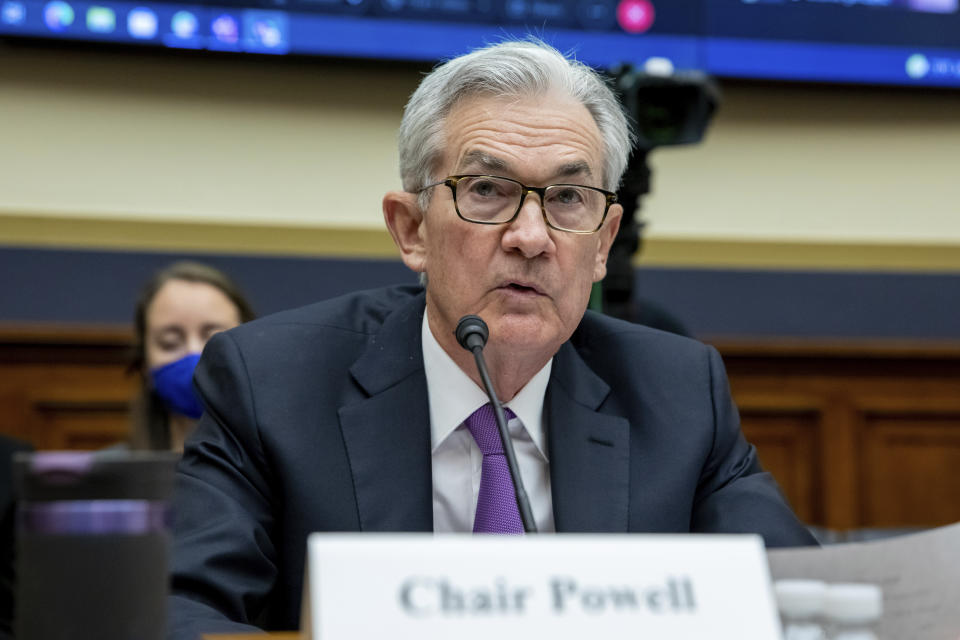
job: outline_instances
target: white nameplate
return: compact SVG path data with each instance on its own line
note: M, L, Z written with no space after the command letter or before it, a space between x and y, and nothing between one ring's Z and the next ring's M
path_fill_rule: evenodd
M303 609L303 633L312 640L341 640L375 638L422 640L507 640L513 638L699 640L780 640L780 636L762 539L752 535L590 535L492 536L409 534L313 534L309 537Z

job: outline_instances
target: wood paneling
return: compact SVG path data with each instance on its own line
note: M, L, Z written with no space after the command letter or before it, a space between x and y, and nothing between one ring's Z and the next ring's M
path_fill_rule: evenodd
M808 523L839 530L872 527L927 527L960 520L960 344L836 343L801 343L745 341L713 341L724 357L746 437L756 445L762 464L773 473L797 513ZM39 448L96 449L126 437L128 403L137 389L137 377L127 375L129 332L126 328L0 328L0 432L33 442Z
M818 522L824 520L820 499L820 478L819 413L814 410L792 409L779 410L751 407L741 414L744 433L748 440L756 446L760 460L764 467L774 475L798 516L806 522Z
M739 405L744 432L757 447L760 460L774 474L798 515L808 523L839 530L880 527L929 527L960 521L960 344L848 343L781 343L757 341L715 342L725 360L734 397Z
M941 524L960 520L960 404L951 412L919 411L887 412L869 411L865 413L861 442L863 459L861 519L881 526L900 527L930 520Z
M23 329L11 328L0 330L0 432L28 441L42 449L97 449L124 440L128 431L128 404L136 390L137 378L126 374L129 351L129 331L125 329L85 329L48 327Z

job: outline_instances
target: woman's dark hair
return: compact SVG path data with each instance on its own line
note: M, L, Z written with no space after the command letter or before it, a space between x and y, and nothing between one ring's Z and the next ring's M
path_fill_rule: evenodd
M170 437L169 413L162 401L152 390L146 373L147 311L158 291L169 281L176 280L210 285L223 293L237 309L239 321L243 323L256 318L251 306L235 283L226 274L215 268L198 262L178 261L156 272L142 289L135 306L134 315L134 338L130 363L128 371L141 375L141 391L131 406L131 431L130 444L133 448L144 449L165 450L171 448Z

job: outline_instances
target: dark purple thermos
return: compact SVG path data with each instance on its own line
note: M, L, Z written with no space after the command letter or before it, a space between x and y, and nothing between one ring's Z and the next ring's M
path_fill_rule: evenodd
M19 497L17 528L17 575L15 627L17 640L159 640L164 637L168 584L167 569L170 529L169 505L177 455L172 453L106 451L98 452L42 452L18 455L13 466Z

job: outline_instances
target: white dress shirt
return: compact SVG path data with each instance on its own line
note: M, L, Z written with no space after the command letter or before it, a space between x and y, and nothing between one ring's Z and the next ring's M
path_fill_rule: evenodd
M422 327L422 346L429 401L431 434L434 532L441 533L472 531L481 478L482 454L463 422L477 409L489 402L486 392L468 377L438 343L430 330L425 312ZM553 516L543 408L546 389L552 366L552 358L520 391L511 401L504 403L517 417L507 422L520 472L538 530L542 532L555 532Z

